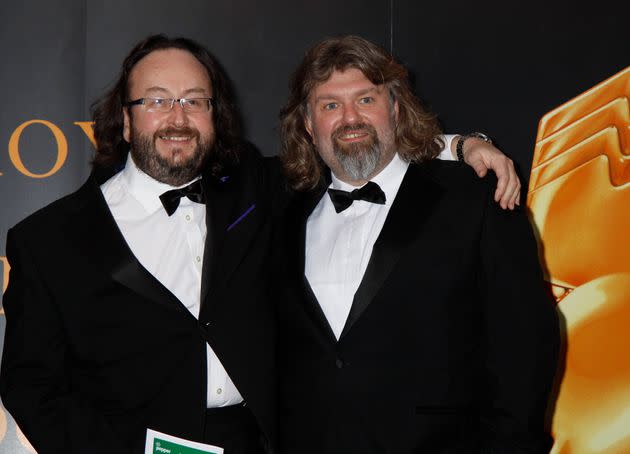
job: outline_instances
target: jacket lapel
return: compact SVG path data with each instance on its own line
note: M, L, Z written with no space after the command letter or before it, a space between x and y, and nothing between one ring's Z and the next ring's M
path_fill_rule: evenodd
M296 216L298 222L295 227L297 231L296 240L296 245L292 248L296 253L295 269L300 271L300 277L298 281L300 284L300 294L304 296L304 307L309 316L320 329L329 343L336 343L337 340L331 327L304 273L305 267L306 231L308 218L326 192L329 183L327 182L324 186L316 191L304 196L303 202L297 204L300 208Z
M77 216L78 220L72 223L70 228L75 230L74 236L78 242L84 242L78 245L78 250L89 251L100 263L104 272L108 273L116 281L131 290L161 305L190 314L183 304L165 287L146 270L132 253L112 215L95 178L91 176L78 192Z
M411 164L408 169L387 217L379 236L376 241L365 273L355 294L349 314L340 337L340 341L345 336L372 301L387 279L403 252L422 232L423 226L433 211L442 194L442 189L426 175L422 164L417 165Z
M208 307L209 295L225 285L232 275L259 231L263 220L266 207L262 206L255 189L254 182L237 174L220 178L204 177L207 205L206 215L207 231L204 253L204 259L202 275L201 296L202 308Z

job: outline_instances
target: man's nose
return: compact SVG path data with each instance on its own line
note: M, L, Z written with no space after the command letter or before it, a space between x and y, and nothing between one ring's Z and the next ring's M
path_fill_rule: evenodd
M182 107L179 101L175 101L171 110L169 113L169 119L173 124L178 125L184 125L188 123L188 117L186 111Z
M343 119L346 124L353 124L358 122L360 115L355 105L351 103L347 103L349 104L344 105L343 112Z

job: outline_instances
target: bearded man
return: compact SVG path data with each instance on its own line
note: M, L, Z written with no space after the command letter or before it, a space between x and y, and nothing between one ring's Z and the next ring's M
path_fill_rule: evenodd
M470 168L460 163L434 160L440 149L440 130L433 115L426 112L409 89L406 70L384 50L359 37L347 36L323 41L308 51L291 80L289 99L282 115L283 150L281 155L291 186L304 195L295 199L287 228L285 285L279 295L281 403L279 407L282 452L286 454L479 453L507 454L548 452L551 440L543 422L556 365L558 346L558 322L553 304L546 294L531 229L523 210L501 210L493 200L494 179L478 179Z
M226 453L254 454L270 450L275 433L275 393L274 322L267 289L270 267L266 267L272 235L272 199L281 189L276 178L268 179L263 159L242 146L227 82L215 59L206 50L191 40L153 36L136 45L124 61L119 81L95 106L95 135L98 146L93 175L78 191L33 214L9 232L7 250L11 265L10 284L4 298L7 324L2 371L2 400L32 444L40 453L143 453L147 429L223 447Z

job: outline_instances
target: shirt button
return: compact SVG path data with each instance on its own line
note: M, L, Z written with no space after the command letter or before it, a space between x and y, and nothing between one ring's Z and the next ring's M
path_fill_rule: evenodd
M222 389L220 388L219 387L216 391L217 394L221 394L222 393Z
M186 215L185 218L187 221L190 221L191 218L190 215Z
M201 260L200 256L197 256L196 259L197 262L200 262Z

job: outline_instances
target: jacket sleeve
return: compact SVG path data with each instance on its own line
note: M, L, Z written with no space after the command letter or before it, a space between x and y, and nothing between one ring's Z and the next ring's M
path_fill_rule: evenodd
M555 304L545 286L537 253L537 247L530 224L523 210L511 211L501 209L490 197L486 207L479 251L481 258L480 287L484 303L485 341L485 394L482 401L486 403L482 415L482 422L485 453L499 454L548 453L552 443L545 421L552 386L557 367L559 346L559 322Z
M15 230L10 230L7 237L7 256L11 267L8 287L2 301L6 316L6 330L0 376L0 392L3 402L35 449L41 453L85 453L128 452L128 450L109 428L104 418L99 414L74 391L70 380L71 352L66 342L62 316L42 277L46 270L39 269L27 244Z

